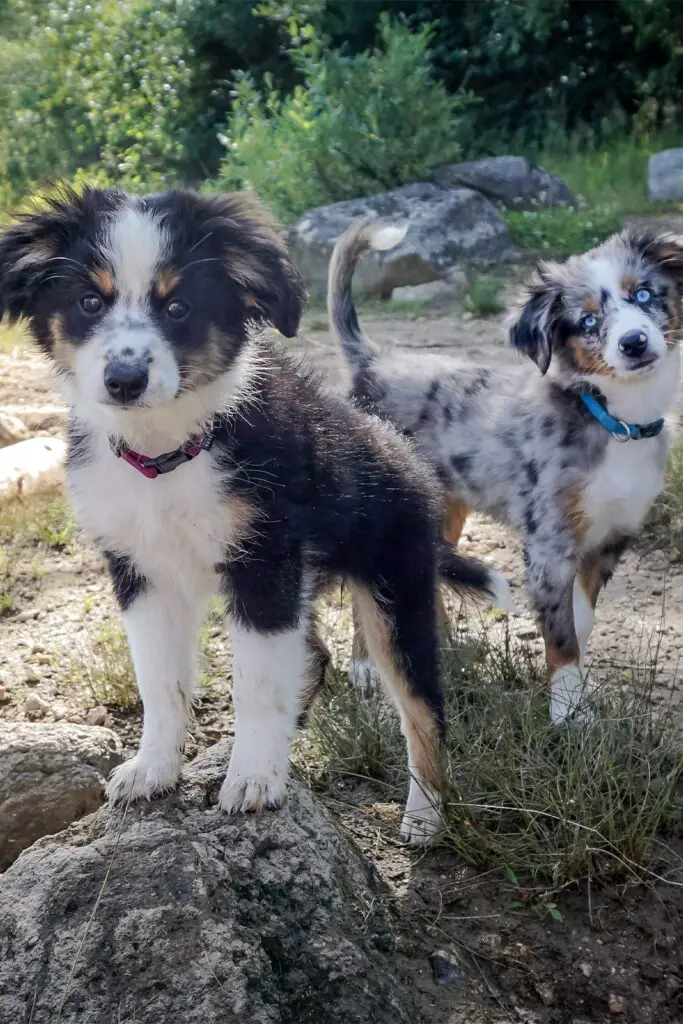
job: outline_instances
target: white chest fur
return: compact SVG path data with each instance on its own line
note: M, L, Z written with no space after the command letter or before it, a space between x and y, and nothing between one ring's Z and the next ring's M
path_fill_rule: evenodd
M585 491L584 500L584 510L590 522L584 545L587 550L593 549L613 532L637 533L640 529L650 506L662 488L664 472L665 443L662 437L623 442L610 439L604 461L600 464Z
M96 448L95 457L84 465L69 470L69 485L77 519L84 530L104 548L130 557L139 571L152 582L176 587L193 596L208 596L217 586L214 566L224 559L234 531L229 504L221 497L220 480L209 453L203 452L193 460L170 473L153 479L146 478L133 467L112 454L106 438L92 441Z

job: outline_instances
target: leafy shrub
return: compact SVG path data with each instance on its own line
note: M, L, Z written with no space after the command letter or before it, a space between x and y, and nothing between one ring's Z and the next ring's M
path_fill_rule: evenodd
M503 298L504 284L499 279L482 277L471 277L469 283L469 290L463 301L463 308L477 317L485 317L495 315L503 311L505 307L504 296Z
M216 172L222 152L216 133L218 123L224 119L232 72L240 67L275 68L282 83L291 84L291 61L279 54L279 27L254 15L252 0L182 0L91 0L9 0L0 32L0 102L4 114L0 130L0 200L5 208L31 186L70 177L83 168L93 168L85 176L144 190L178 182L196 182Z
M353 56L325 50L311 26L290 26L292 53L304 80L290 95L281 98L270 75L262 92L247 73L237 77L232 113L224 138L227 150L216 187L252 187L285 219L292 218L309 207L388 189L423 178L435 163L460 157L457 136L459 117L467 101L448 96L442 84L433 79L428 48L434 34L433 26L423 25L416 33L382 15L378 48Z
M621 219L615 207L603 206L576 211L563 208L556 208L534 211L505 211L504 215L513 241L523 249L559 255L581 252L598 244L610 234L621 229Z

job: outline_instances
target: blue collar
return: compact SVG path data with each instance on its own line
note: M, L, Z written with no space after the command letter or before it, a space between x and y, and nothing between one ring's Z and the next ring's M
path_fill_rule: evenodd
M664 428L665 420L661 418L648 424L642 425L629 423L611 416L599 401L592 394L581 394L580 397L592 416L619 441L636 440L658 436Z

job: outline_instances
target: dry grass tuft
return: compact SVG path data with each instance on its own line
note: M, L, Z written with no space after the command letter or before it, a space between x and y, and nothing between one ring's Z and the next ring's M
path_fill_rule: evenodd
M498 869L521 884L546 893L587 878L651 877L667 863L667 839L683 827L683 737L679 718L660 707L655 715L652 695L657 663L646 658L629 673L629 687L611 687L593 702L594 721L589 726L555 726L550 723L540 661L527 648L513 643L507 633L494 642L483 632L463 647L450 647L445 653L448 734L445 776L447 842L467 864L483 870ZM311 764L306 765L313 782L323 789L343 776L377 780L392 799L403 800L406 784L405 749L395 716L380 694L359 695L340 677L312 712L309 734Z

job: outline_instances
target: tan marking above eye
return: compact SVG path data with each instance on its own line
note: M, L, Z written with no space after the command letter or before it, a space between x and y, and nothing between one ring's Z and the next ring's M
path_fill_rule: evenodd
M180 273L168 270L160 273L156 278L154 282L154 289L159 298L164 299L170 295L176 287L180 279Z
M114 280L111 272L103 268L99 268L90 272L90 278L104 297L112 297L116 291Z
M582 314L587 314L598 315L600 312L600 306L598 300L593 297L587 297L582 304Z
M630 296L636 289L640 280L632 276L626 276L621 280L620 285L622 292L625 296Z

